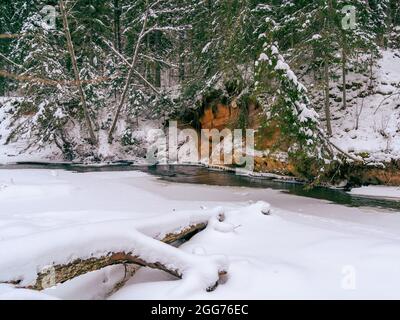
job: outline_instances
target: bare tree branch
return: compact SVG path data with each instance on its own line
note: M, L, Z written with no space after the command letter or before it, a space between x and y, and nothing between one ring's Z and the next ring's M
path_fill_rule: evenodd
M0 52L0 57L7 61L9 63L21 69L27 70L24 67L18 64L11 60L1 53Z
M384 103L385 102L389 99L397 95L399 95L400 97L400 91L396 92L384 98L380 103L374 112L374 116L381 107Z
M140 56L148 59L154 61L159 62L168 66L176 69L180 67L179 66L170 62L168 62L158 58L144 54L140 54Z
M105 40L104 41L109 48L125 63L128 67L132 68L132 64L117 50L109 43ZM160 93L144 76L136 70L134 68L134 73L144 82L158 95L160 95Z
M141 31L138 36L135 48L133 55L132 62L128 74L125 84L125 86L120 99L112 125L109 132L108 138L108 142L111 144L113 141L113 136L121 111L126 99L127 94L129 90L129 86L134 73L135 73L135 67L137 60L140 46L144 37L146 30L149 15L150 11L150 6L146 11L144 18L142 27Z

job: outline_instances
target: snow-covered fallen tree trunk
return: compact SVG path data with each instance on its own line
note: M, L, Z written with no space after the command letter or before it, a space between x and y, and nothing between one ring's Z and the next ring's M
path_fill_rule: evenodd
M104 268L111 265L120 264L134 264L161 270L166 272L176 277L181 278L183 273L178 269L169 268L165 265L159 262L149 262L132 252L108 252L105 256L82 259L79 258L69 263L56 265L49 267L38 273L35 284L27 287L30 289L41 290L53 284L63 283L84 274ZM161 241L168 244L179 241L200 231L206 227L205 223L193 225L184 228L180 233L170 233Z
M183 215L178 215L165 220L166 226L158 220L158 232L154 220L139 223L129 220L104 222L82 226L78 226L31 235L24 238L13 239L0 243L0 282L14 284L18 287L40 290L62 283L84 274L112 265L125 263L139 265L162 270L183 280L187 277L197 279L196 283L209 291L215 288L221 276L225 275L227 271L227 263L224 256L201 256L187 253L168 244L184 239L204 229L213 214L202 214L189 219Z

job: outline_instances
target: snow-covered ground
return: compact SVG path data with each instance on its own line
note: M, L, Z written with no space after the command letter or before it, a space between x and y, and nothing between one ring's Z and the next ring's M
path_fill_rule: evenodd
M0 97L0 164L6 164L25 161L32 162L48 161L63 162L65 159L59 148L52 142L39 143L38 139L32 131L26 130L16 135L11 134L17 127L33 115L28 115L21 118L14 122L12 115L15 106L13 105L20 97ZM107 139L108 134L107 130L99 130L98 134L99 144L96 153L97 157L101 159L105 162L126 159L138 162L142 162L146 154L146 150L155 138L151 130L162 128L163 119L153 119L140 118L135 121L134 126L126 123L126 119L121 119L121 123L117 127L116 134L122 136L129 131L132 139L136 141L135 145L127 146L122 146L118 144L110 145ZM82 134L79 127L72 124L65 130L79 140ZM89 147L81 145L77 147L80 154L84 154L83 149ZM77 156L76 161L82 161L93 162L93 159L82 159ZM133 126L135 129L131 131L126 129ZM106 114L101 118L107 118Z
M74 254L84 254L102 247L120 248L143 244L149 240L134 236L137 230L146 235L156 236L162 226L206 217L212 219L207 228L178 249L180 260L198 262L181 281L161 271L142 268L119 290L114 293L113 286L124 278L124 267L114 266L93 272L41 292L17 289L10 285L0 284L0 298L129 299L216 299L341 298L345 299L368 298L400 298L400 214L371 208L352 208L336 205L323 201L288 195L275 190L178 184L160 181L143 173L133 172L88 173L82 174L63 171L41 170L0 170L0 279L23 275L28 280L31 272L45 263L75 258ZM227 281L212 292L206 292L200 283L209 276L208 260L219 264L224 256L228 265ZM150 252L141 252L148 255L168 256L170 248L161 246ZM226 220L220 223L212 217L214 212L225 212ZM271 215L264 215L268 207L271 203Z
M332 112L333 141L343 149L351 153L360 154L371 162L388 162L392 159L400 159L400 129L399 125L400 109L400 52L396 50L381 51L382 56L379 60L373 74L373 89L369 91L370 82L368 72L364 75L352 72L347 77L349 88L347 92L348 103L347 110L341 110L343 102L336 102L331 98ZM330 93L341 101L342 94L336 83Z
M350 191L350 194L359 196L372 197L391 199L400 200L400 187L377 186L376 186L363 186L365 187L355 188Z
M45 159L55 159L62 160L62 156L54 144L40 150L40 152L35 148L31 148L30 150L26 150L30 143L29 134L24 136L19 139L12 139L7 143L6 143L13 129L12 122L11 111L13 107L13 102L19 99L18 97L0 97L0 164L9 163L19 161L39 161Z

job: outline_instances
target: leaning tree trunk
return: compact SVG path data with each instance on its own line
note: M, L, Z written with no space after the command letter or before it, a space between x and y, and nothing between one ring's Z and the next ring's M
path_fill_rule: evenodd
M329 67L329 56L328 52L329 48L325 48L324 57L324 77L325 99L325 103L324 108L325 110L326 124L328 136L332 135L331 119L330 104L330 90ZM331 19L333 16L333 5L332 0L328 0L328 15L325 21L325 33L329 44L329 33L331 30Z
M119 53L123 52L122 51L121 30L121 9L120 5L119 0L114 0L113 8L114 10L114 46ZM117 88L114 88L114 98L117 102L118 92Z
M76 84L79 92L85 120L89 132L90 138L90 144L96 144L96 139L93 128L88 109L86 101L85 93L84 93L80 77L80 74L77 66L77 62L74 47L72 40L70 31L66 12L64 2L63 0L59 0L60 10L63 21L64 30L66 37L68 49L71 57L72 66L74 71Z
M179 54L179 81L183 82L185 79L185 54L184 56L185 48L184 44L185 42L185 35L181 33L179 36L180 43Z
M161 79L161 66L160 62L156 61L154 62L155 66L155 69L154 84L156 88L160 88L162 80ZM161 47L161 33L162 32L158 31L155 36L156 45L154 46L157 48Z
M120 5L119 0L114 0L114 45L118 52L122 52L121 29L121 9Z

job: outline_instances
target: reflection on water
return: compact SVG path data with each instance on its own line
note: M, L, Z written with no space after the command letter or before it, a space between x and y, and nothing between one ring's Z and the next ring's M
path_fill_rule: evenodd
M400 201L372 198L363 197L351 195L344 191L339 189L333 189L322 187L316 187L312 189L307 189L301 184L288 181L283 181L274 179L240 176L230 172L210 170L206 168L197 166L169 165L152 167L144 166L134 166L129 162L119 162L112 165L96 166L68 164L30 163L26 162L13 165L0 166L0 169L62 169L81 173L90 172L134 171L139 171L146 172L162 180L171 182L180 183L200 184L222 186L231 186L255 188L268 188L281 191L290 194L318 199L327 200L339 204L358 207L362 206L371 207L377 207L389 209L400 210Z

